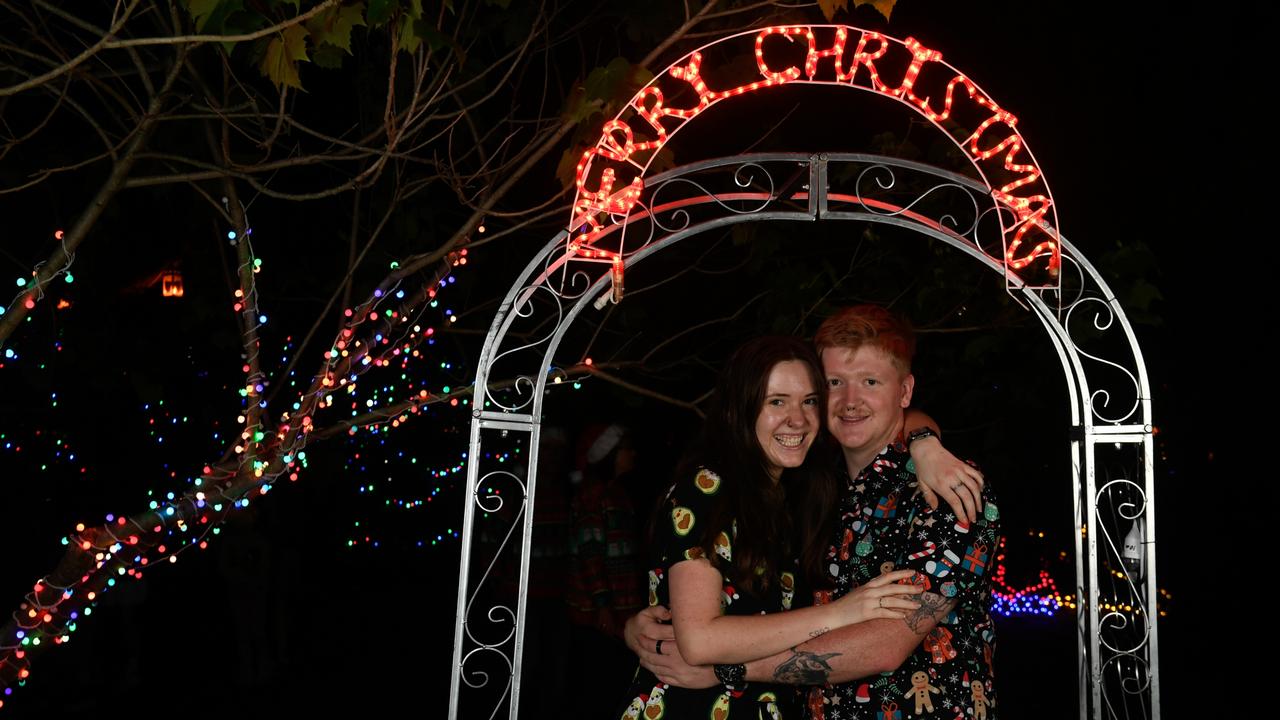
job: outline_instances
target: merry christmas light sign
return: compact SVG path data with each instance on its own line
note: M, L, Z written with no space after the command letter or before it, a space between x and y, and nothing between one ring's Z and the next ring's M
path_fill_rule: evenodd
M1006 268L1013 273L1055 280L1061 259L1054 202L1042 172L1017 127L1018 120L962 73L942 60L942 54L909 37L904 41L879 33L846 26L807 25L770 27L727 37L696 50L662 71L633 97L618 116L604 124L599 140L583 154L576 168L577 192L571 215L571 251L583 257L609 257L612 253L591 248L593 243L610 225L623 221L644 194L646 171L659 150L686 124L715 104L749 93L795 83L851 87L905 103L946 135L965 155L989 189L998 206ZM754 44L755 72L735 84L709 82L704 59L714 46L716 58L749 41Z

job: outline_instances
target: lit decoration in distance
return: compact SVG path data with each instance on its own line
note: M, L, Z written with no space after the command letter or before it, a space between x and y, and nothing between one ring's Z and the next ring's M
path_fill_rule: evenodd
M1078 608L1077 598L1072 594L1063 594L1049 571L1043 567L1037 573L1037 580L1019 588L1010 585L1005 560L1006 539L1002 538L996 554L992 578L992 612L1008 617L1017 615L1028 616L1055 616L1064 611L1073 614ZM1099 606L1103 611L1135 615L1143 611L1130 600L1102 596L1099 601ZM1160 588L1156 601L1158 616L1167 617L1167 610L1159 607L1161 602L1172 601L1167 589ZM1120 586L1128 585L1129 579L1121 572L1113 570L1111 574ZM1066 550L1060 550L1056 559L1065 563L1067 559ZM1044 538L1044 533L1032 530L1028 533L1032 537ZM1044 563L1049 558L1041 558Z
M162 296L168 298L178 298L183 297L184 293L183 277L181 271L174 269L163 272L161 278L161 284Z

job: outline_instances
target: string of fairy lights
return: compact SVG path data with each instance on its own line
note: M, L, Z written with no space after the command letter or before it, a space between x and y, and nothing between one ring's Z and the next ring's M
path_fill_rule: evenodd
M39 273L45 262L37 263L30 272L30 278L21 276L15 279L15 284L18 289L16 294L8 304L0 306L0 317L7 313L8 308L20 303L28 310L33 309L37 302L45 298L47 288L60 276L67 285L73 283L75 279L70 270L75 258L75 254L66 250L64 230L58 229L53 234L54 239L62 244L63 254L66 259L62 266L42 282L39 278ZM11 348L7 348L3 356L7 359L16 359L17 353Z
M1078 597L1061 591L1050 570L1043 566L1037 571L1035 580L1017 588L1010 584L1006 562L1007 537L1002 537L996 553L991 579L992 587L991 611L1005 617L1018 616L1054 616L1064 612L1074 613L1078 608ZM1101 593L1098 602L1099 608L1106 612L1134 614L1143 612L1143 608L1134 603L1127 593L1113 591ZM1056 563L1065 575L1071 571L1067 550L1060 550L1051 558L1042 558L1042 564ZM1167 616L1171 595L1166 589L1160 587L1155 609L1159 617ZM1113 589L1135 581L1120 570L1110 569L1107 576L1114 582ZM1029 538L1044 540L1045 532L1032 529L1027 531Z
M65 284L72 284L76 280L70 270L75 258L75 254L67 251L62 228L53 233L54 239L62 244L65 261L62 266L42 282L39 277L40 270L44 265L44 261L35 265L30 272L30 277L20 276L14 280L18 289L16 295L6 304L0 305L0 316L5 315L10 307L20 304L27 310L33 309L37 302L45 298L47 289L51 291L54 281L61 276ZM6 364L18 360L21 354L9 343L0 354L0 369L4 368ZM61 310L71 306L68 300L62 299L55 306ZM58 343L55 350L60 351L62 346Z
M206 549L229 511L247 507L281 480L296 481L308 463L305 447L315 427L312 415L335 406L340 395L350 402L349 438L355 443L372 437L385 446L385 435L443 398L448 407L465 409L470 399L451 395L457 378L438 388L424 380L413 380L411 361L428 358L422 348L434 346L436 330L425 319L436 310L442 323L455 323L458 317L450 307L441 307L441 294L457 281L453 270L467 263L465 248L452 254L421 293L409 292L398 281L376 289L363 304L344 310L345 325L324 353L320 372L305 384L294 370L285 381L297 397L272 431L263 424L248 424L251 410L267 411L268 380L260 367L251 373L260 343L249 343L242 368L247 378L238 391L241 405L239 437L225 438L236 443L229 461L205 465L199 474L185 478L187 487L180 492L147 490L147 512L137 516L107 514L101 527L79 522L61 543L80 554L84 573L65 582L47 577L36 582L15 614L11 630L0 637L0 708L7 697L30 677L29 653L36 648L66 644L105 592L128 579L140 579L155 563L175 563L188 549ZM143 406L149 439L161 447L170 433L191 420L160 402ZM256 281L234 290L233 311L248 317L243 333L258 333L269 320L259 309ZM363 398L358 382L367 371L380 368L400 370L399 377L375 386ZM246 244L253 277L263 270L263 260L251 250L251 227L242 233L228 232L230 242ZM385 504L403 507L426 504L445 489L437 485L419 503L408 500ZM55 442L54 459L75 460L68 441ZM5 437L0 445L16 453L29 444ZM458 537L456 529L437 534L431 544ZM436 471L440 477L453 476L465 463L465 456L451 471ZM283 347L282 363L295 348L290 336ZM5 359L11 362L19 357L11 348ZM439 366L446 372L454 368L446 361ZM213 432L213 440L224 440L221 432Z

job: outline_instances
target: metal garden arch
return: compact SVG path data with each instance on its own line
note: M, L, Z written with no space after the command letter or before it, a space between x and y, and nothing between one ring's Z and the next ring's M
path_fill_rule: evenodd
M493 717L504 707L517 716L532 516L543 399L547 385L569 379L551 361L568 327L587 308L623 299L626 269L683 239L740 222L850 220L900 226L947 243L1003 277L1007 291L1040 321L1061 362L1070 401L1070 453L1074 493L1080 717L1159 717L1151 406L1146 368L1130 323L1098 271L1060 234L1050 189L1016 126L1017 120L931 48L847 26L811 25L764 28L721 38L675 62L637 93L580 161L570 223L533 258L500 306L479 358L473 408L454 642L449 717L458 718L465 703L481 705L466 715ZM900 102L930 122L964 153L972 168L971 176L895 158L853 153L767 153L708 159L647 177L652 158L683 126L711 106L740 95L792 83L850 87ZM506 598L492 588L493 556L478 552L479 510L488 537L519 544L520 586ZM703 74L704 53L753 52L758 73L746 79ZM511 434L527 441L527 478L514 471L490 450L510 442ZM516 330L542 328L532 343Z

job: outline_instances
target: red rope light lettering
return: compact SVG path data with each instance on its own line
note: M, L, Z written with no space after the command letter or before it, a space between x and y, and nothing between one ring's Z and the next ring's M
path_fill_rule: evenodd
M653 156L637 158L637 154L661 150L673 133L719 100L797 81L821 84L844 84L899 99L925 116L958 145L978 168L987 165L1014 176L991 191L993 199L1013 212L1014 222L1005 228L1005 261L1010 269L1021 270L1047 254L1050 274L1058 270L1060 250L1052 213L1053 204L1047 190L1028 187L1044 179L1016 128L1017 117L1001 108L964 75L942 62L943 55L909 36L904 42L876 32L841 26L825 27L831 44L821 48L813 26L775 26L754 32L754 52L759 79L725 90L712 90L702 77L703 54L697 50L661 74L634 96L624 111L640 118L637 125L622 114L606 123L595 146L584 152L575 172L578 195L573 206L572 227L577 234L570 247L580 257L609 258L617 254L589 247L608 216L627 216L639 200L644 188L644 174ZM766 45L773 35L795 44L801 36L806 44L803 68L793 64L775 68ZM934 96L916 94L922 73L932 65L957 73L946 82L939 109L933 105ZM978 117L958 120L966 125L986 115L971 134L962 138L953 126L942 125L956 113L957 86L975 106ZM887 84L876 64L891 51L909 53L909 60L897 86ZM697 98L689 107L669 107L659 83L686 85ZM638 172L621 190L613 190L626 163L626 176ZM984 139L1002 125L1008 133L992 144ZM860 33L851 57L847 57L850 30ZM587 188L588 176L599 177L596 189ZM829 58L832 62L830 73L818 67ZM646 139L636 140L635 131L640 130ZM592 168L599 162L607 163L596 172ZM1044 236L1032 244L1031 234ZM865 68L865 81L859 82Z
M829 49L821 51L816 50L816 38L810 30L807 34L809 45L809 50L806 57L805 72L806 77L811 80L816 76L819 61L827 57L834 57L834 67L837 81L841 82L847 79L842 67L842 62L848 35L846 27L839 27L836 32L833 44Z
M1015 190L1040 179L1041 173L1038 167L1032 164L1018 162L1015 157L1023 148L1023 141L1016 131L1017 117L1001 109L991 100L978 96L976 100L994 111L992 116L983 122L966 141L971 154L978 160L986 160L1007 149L1001 166L1010 173L1026 173L992 192L993 197L1011 208L1017 218L1013 240L1007 243L1006 260L1015 269L1020 269L1028 265L1043 251L1056 249L1056 244L1052 239L1036 244L1027 255L1018 256L1017 251L1023 243L1027 232L1035 228L1039 228L1051 205L1050 199L1042 195L1019 197L1011 194ZM997 124L1004 124L1009 130L1010 134L994 146L983 150L979 146L979 141L986 131ZM1051 270L1057 270L1058 257L1054 252L1049 265Z
M638 200L643 189L643 179L639 176L633 179L629 185L616 193L612 192L616 176L613 168L605 168L602 172L599 189L593 192L580 187L579 196L574 208L575 212L574 226L580 229L589 225L590 230L579 235L579 241L587 241L590 235L602 227L600 214L626 214Z
M791 37L802 35L807 36L809 47L812 48L815 41L812 33L808 28L800 27L771 27L762 31L757 35L755 43L755 53L758 69L767 82L778 84L792 81L800 77L801 73L800 69L794 66L790 66L781 72L777 72L771 69L764 57L763 47L765 39L771 35L781 35L791 41ZM752 89L756 82L743 87Z
M921 69L926 62L940 62L943 56L940 52L926 48L912 37L908 37L905 44L912 54L912 59L904 74L904 78L901 84L892 94L902 96L919 105L919 100L912 91L915 82L919 75Z
M855 83L859 66L866 66L871 79L871 87L874 91L890 94L889 87L880 80L875 62L885 55L890 46L879 32L863 32L856 47L847 78L849 83ZM865 49L869 40L876 41L879 45L874 52L869 53Z
M966 76L958 75L948 82L944 98L944 108L942 112L935 111L929 104L930 98L919 98L911 91L907 98L915 104L934 122L940 122L949 118L951 114L954 102L954 90L956 85L960 84L964 86L970 99L981 98L976 87Z
M664 114L688 120L694 117L711 104L711 92L706 86L700 75L702 55L695 51L690 57L689 65L671 67L670 76L675 79L681 80L691 86L698 97L698 104L693 108L685 110L667 109Z
M1013 269L1021 269L1032 263L1037 257L1046 252L1050 253L1048 265L1051 271L1057 271L1060 265L1057 242L1052 239L1042 241L1033 246L1031 250L1021 256L1017 256L1017 250L1026 240L1027 232L1037 231L1048 234L1044 223L1052 203L1046 196L1038 195L1027 198L1020 198L997 191L993 191L993 197L1011 207L1019 219L1015 225L1016 229L1013 240L1008 243L1006 250L1006 260Z
M659 88L652 86L648 86L641 90L632 103L639 116L646 121L655 134L656 139L644 144L644 149L659 149L667 140L667 131L660 121L666 114L663 104L663 96ZM651 97L654 101L652 107L646 107L645 101Z

